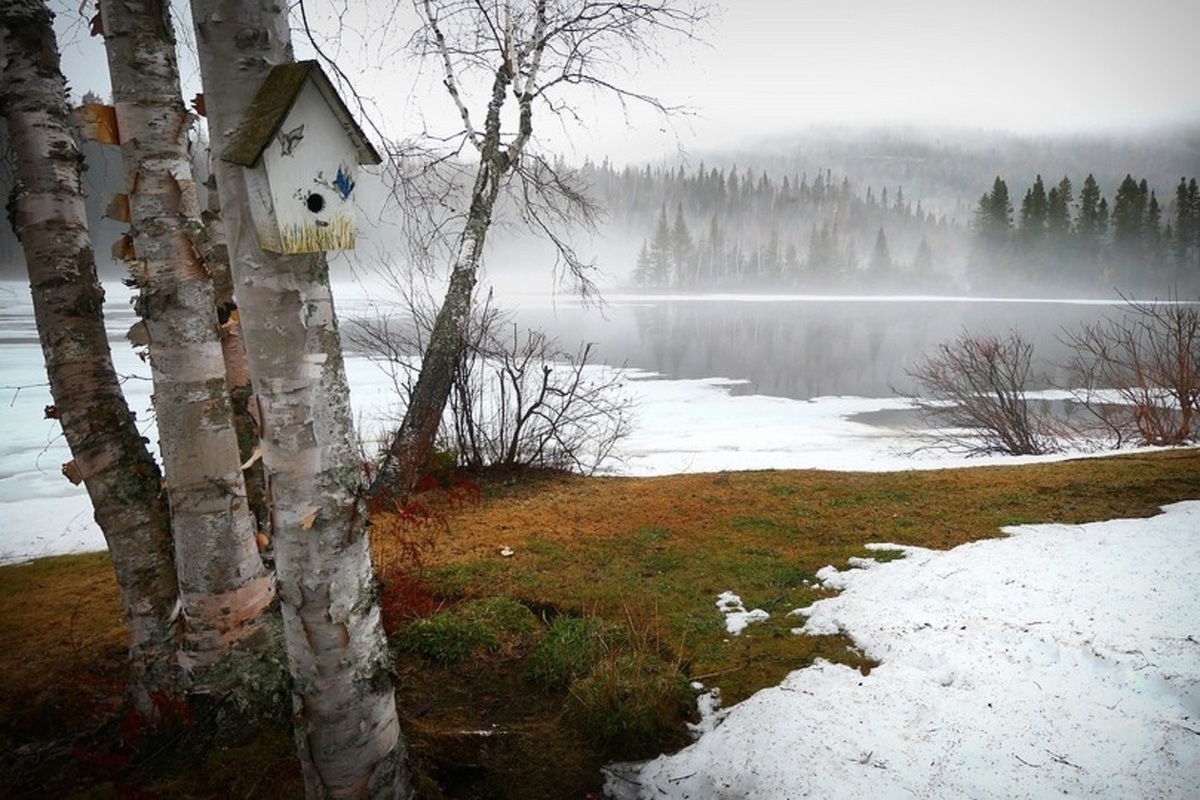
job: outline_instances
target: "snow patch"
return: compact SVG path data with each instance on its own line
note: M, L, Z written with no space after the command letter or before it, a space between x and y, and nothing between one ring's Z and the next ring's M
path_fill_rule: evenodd
M747 611L739 596L730 591L726 591L717 596L716 607L725 617L726 628L729 635L739 635L750 624L764 621L770 617L769 613L761 609Z
M821 580L842 593L799 610L807 633L846 632L867 656L882 663L866 677L850 667L819 661L726 711L724 721L681 752L622 770L606 770L609 797L631 799L834 797L1122 797L1193 798L1200 769L1200 606L1192 566L1200 560L1200 500L1167 505L1160 516L1076 525L1034 525L1009 528L1010 537L966 544L946 552L906 548L907 557L861 569L822 569Z

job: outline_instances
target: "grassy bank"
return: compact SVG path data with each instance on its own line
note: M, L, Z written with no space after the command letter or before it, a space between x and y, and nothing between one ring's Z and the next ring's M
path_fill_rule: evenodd
M1001 526L1040 522L1079 523L1109 518L1153 515L1161 504L1200 497L1200 452L1194 449L1027 466L874 474L804 471L701 474L647 479L528 476L428 499L402 516L377 516L373 541L384 590L385 618L397 656L398 692L406 734L428 796L581 798L598 789L598 767L607 760L638 757L687 741L680 725L672 724L678 681L698 680L721 689L727 704L737 701L819 657L871 668L841 637L799 637L789 632L799 621L786 613L824 596L813 575L819 568L869 554L862 545L880 541L942 549L1001 534ZM276 722L251 735L173 748L117 769L86 758L116 707L121 685L123 633L115 587L104 555L83 555L0 568L0 751L0 795L45 796L46 781L63 774L53 795L91 786L92 796L114 795L124 785L161 797L292 797L301 792L286 725ZM772 616L730 637L714 603L728 589Z

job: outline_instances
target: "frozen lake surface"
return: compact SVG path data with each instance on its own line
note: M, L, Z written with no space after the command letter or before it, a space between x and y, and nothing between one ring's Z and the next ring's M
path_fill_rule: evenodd
M912 455L912 432L902 427L866 424L872 412L902 412L909 406L887 388L926 347L958 334L968 318L994 328L1022 321L1040 330L1109 309L1107 303L913 298L833 298L757 296L662 297L614 295L604 312L582 309L573 298L521 297L513 300L520 323L537 325L559 336L568 351L584 340L597 342L597 358L624 367L624 388L637 402L635 427L606 469L617 474L642 475L725 470L814 468L845 470L890 470L984 464L985 460ZM43 418L50 401L26 283L0 282L0 503L7 523L0 535L0 561L104 548L84 491L63 479L60 466L71 458L56 423ZM128 397L151 442L156 442L147 369L122 339L134 319L125 286L107 283L106 316L115 360ZM361 355L346 358L354 411L367 440L395 413L395 393L386 374ZM343 319L379 313L379 288L351 284L334 287Z

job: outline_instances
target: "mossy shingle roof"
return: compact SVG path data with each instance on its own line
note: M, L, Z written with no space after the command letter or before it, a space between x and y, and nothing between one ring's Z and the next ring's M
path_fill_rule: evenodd
M242 121L222 153L223 160L245 167L253 167L276 135L307 81L312 81L356 148L359 164L379 164L381 158L347 108L344 102L317 62L312 60L276 65L270 72L257 93Z

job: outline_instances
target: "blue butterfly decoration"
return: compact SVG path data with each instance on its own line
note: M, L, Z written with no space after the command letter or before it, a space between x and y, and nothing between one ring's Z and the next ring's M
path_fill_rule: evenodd
M338 171L333 183L335 189L343 200L347 199L353 190L355 183L350 177L343 167L339 167Z

